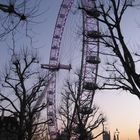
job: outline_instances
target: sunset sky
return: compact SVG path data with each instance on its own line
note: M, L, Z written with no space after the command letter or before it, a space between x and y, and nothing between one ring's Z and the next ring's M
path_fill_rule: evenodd
M120 134L120 140L139 140L138 134L138 130L140 122L140 103L139 99L135 96L123 91L105 91L103 92L97 91L95 97L95 102L101 109L107 118L106 127L111 133L112 140L113 140L113 134L118 127ZM34 35L32 47L38 50L40 54L40 58L42 63L48 63L49 59L49 53L54 29L56 20L60 5L63 0L43 0L41 5L42 11L46 11L43 14L43 18L41 19L39 24L33 26ZM80 11L76 9L76 2L73 7L67 22L65 32L64 38L62 44L63 49L61 49L61 55L60 62L61 60L65 63L73 62L74 68L73 72L78 69L79 63L79 53L76 51L80 50L80 34L81 34L80 30L81 26L79 22L80 16ZM140 42L139 44L140 36L140 19L139 15L140 9L131 9L127 11L125 16L123 20L122 27L127 44L129 43L130 49L140 47ZM4 62L8 59L9 53L8 45L11 44L7 41L2 41L0 49L0 64L4 64ZM24 39L18 38L19 46L28 45L29 47L29 39ZM63 75L61 71L58 75L58 80L62 81L67 77L62 78ZM97 140L101 140L103 139L97 138ZM68 60L67 55L70 55ZM75 52L75 55L72 53ZM140 67L139 70L140 72ZM62 85L63 81L61 84ZM60 88L59 91L60 93Z

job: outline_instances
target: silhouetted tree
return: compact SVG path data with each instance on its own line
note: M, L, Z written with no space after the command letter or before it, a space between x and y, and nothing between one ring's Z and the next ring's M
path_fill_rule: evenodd
M59 136L62 137L66 136L65 137L66 140L70 140L70 138L75 137L77 137L78 140L91 140L96 138L102 134L103 132L103 123L105 122L105 118L103 114L100 112L98 107L94 105L92 107L92 112L88 114L82 114L81 110L82 108L83 107L77 104L79 102L78 93L78 86L76 81L74 84L73 84L68 81L67 82L64 91L62 94L62 104L60 107L60 111L59 109L60 116L59 118L63 126L63 130L61 135ZM100 127L100 131L97 131L100 133L96 133L96 130L99 129ZM85 115L87 120L85 123Z
M47 75L41 71L39 69L40 65L39 64L39 60L36 53L33 53L33 49L31 52L30 50L26 48L27 49L23 48L19 53L13 50L9 64L6 68L4 73L1 77L1 81L0 104L0 110L4 111L6 115L14 116L18 121L19 122L18 137L19 140L31 140L34 134L41 131L45 131L47 129L41 129L46 123L46 121L39 121L39 117L38 117L41 110L42 110L46 107L46 103L34 107L47 82Z
M129 8L134 8L139 5L139 1L131 0L97 0L96 7L92 7L92 5L90 8L84 7L80 8L86 12L94 10L98 11L98 15L100 12L100 16L94 16L98 21L101 28L100 32L96 32L96 36L97 38L95 40L95 32L93 31L92 37L90 36L93 40L92 44L98 37L100 40L100 54L101 60L103 60L101 64L105 63L104 68L105 69L100 69L99 73L98 77L102 79L100 81L99 89L106 89L110 90L115 89L121 89L131 92L129 93L136 95L140 100L140 73L138 65L139 65L140 55L138 47L132 50L132 48L130 51L129 45L126 41L122 31L122 21L125 14ZM102 73L100 73L101 70Z
M32 138L32 140L49 140L48 135L47 125L44 121L41 125L38 125L38 128L34 134ZM44 119L43 118L43 120L44 120Z
M22 31L20 30L24 28L26 32L26 35L28 35L27 30L28 32L28 25L32 22L33 18L38 17L36 16L40 15L39 11L39 7L41 0L29 0L31 1L25 0L1 0L0 3L0 38L2 38L6 35L14 31L14 33L17 32Z

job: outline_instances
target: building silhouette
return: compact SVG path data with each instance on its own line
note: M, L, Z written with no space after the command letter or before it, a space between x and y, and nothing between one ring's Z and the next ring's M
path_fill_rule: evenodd
M113 140L119 140L119 134L120 132L118 130L117 128L114 134Z
M140 124L139 126L138 133L139 136L139 140L140 140Z
M103 136L103 140L111 140L110 133L111 132L105 131L104 130Z

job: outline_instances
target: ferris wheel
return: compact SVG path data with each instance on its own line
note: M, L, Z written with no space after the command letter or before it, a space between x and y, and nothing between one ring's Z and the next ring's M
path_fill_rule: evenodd
M87 114L91 114L93 110L92 108L92 104L94 96L94 93L98 86L97 85L97 78L98 64L100 63L99 54L99 40L101 36L99 29L98 20L97 22L96 17L100 16L100 12L98 10L96 6L96 0L81 0L81 5L79 8L82 12L83 25L83 29L82 34L83 34L82 45L82 54L81 58L80 67L79 87L80 91L79 96L80 113L87 116ZM62 36L63 38L63 33L68 16L68 14L74 2L74 0L63 0L58 14L53 35L50 54L49 64L42 64L42 68L48 69L48 75L49 83L44 90L44 91L40 97L36 105L37 107L41 102L42 98L44 98L44 94L47 98L47 119L51 121L48 124L48 129L50 137L51 140L55 139L56 136L58 131L57 121L56 114L56 85L57 87L56 78L56 74L60 69L71 70L72 68L71 64L65 65L67 64L61 64L59 60L60 51ZM85 121L87 121L87 118L85 118Z

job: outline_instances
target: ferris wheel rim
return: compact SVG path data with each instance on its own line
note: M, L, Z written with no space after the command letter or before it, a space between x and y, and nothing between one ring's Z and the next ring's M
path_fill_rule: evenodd
M53 107L51 107L49 110L49 107L47 107L47 117L49 118L54 117L53 120L54 125L50 124L48 124L48 127L50 135L55 136L58 131L57 121L56 114L56 103L55 99L56 93L56 75L57 71L61 68L71 69L70 65L68 68L67 66L61 67L63 65L60 65L58 60L59 56L60 46L61 41L63 32L67 18L69 11L74 1L75 0L63 0L60 8L56 23L52 40L51 49L50 53L49 64L45 66L49 69L49 74L51 77L53 73L53 76L52 81L50 81L51 88L47 88L47 93L48 91L47 99L50 96L49 93L51 90L49 89L52 89L53 96ZM98 63L96 66L96 75L95 77L97 76ZM56 33L58 29L60 30L59 34L56 34ZM59 20L61 19L63 20L61 24L60 24ZM87 2L87 0L80 0L83 2ZM93 100L93 95L91 101L92 102ZM56 40L57 40L56 46L55 44ZM84 73L84 69L82 72L82 74ZM63 13L65 10L66 14ZM56 55L51 55L54 53ZM85 12L84 10L83 14ZM83 22L88 22L86 21L85 21ZM52 111L51 111L52 109L54 110ZM84 58L85 60L85 55ZM85 63L86 65L86 60ZM84 68L80 68L82 69ZM96 84L96 80L95 81Z

